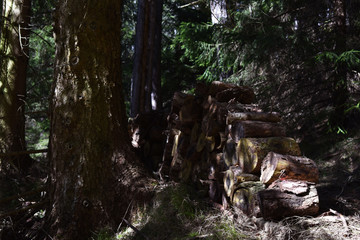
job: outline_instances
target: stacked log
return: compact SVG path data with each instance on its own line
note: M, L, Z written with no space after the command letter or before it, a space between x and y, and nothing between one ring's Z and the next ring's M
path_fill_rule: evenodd
M129 120L129 133L132 145L143 161L147 167L153 171L157 170L162 161L166 138L164 131L167 125L166 116L163 112L159 111L150 111L152 112L142 113L138 115L134 118Z
M299 146L293 138L286 137L286 130L281 124L281 116L274 112L263 112L257 105L253 104L255 97L252 88L219 82L213 82L210 86L200 85L200 89L194 91L201 96L197 96L181 93L175 93L171 112L168 118L169 126L168 132L173 134L167 144L172 146L171 156L170 177L175 180L198 182L209 185L209 195L212 200L217 202L221 201L224 206L228 202L250 216L261 216L275 219L287 216L298 215L312 215L317 213L318 207L318 198L315 185L318 181L318 171L315 163L311 160L302 156ZM274 209L281 212L275 214ZM285 209L287 214L282 214Z

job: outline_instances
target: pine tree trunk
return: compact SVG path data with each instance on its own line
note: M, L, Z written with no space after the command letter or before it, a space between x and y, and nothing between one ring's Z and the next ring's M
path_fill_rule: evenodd
M335 109L334 113L331 117L331 124L337 124L341 126L343 125L346 107L346 103L348 99L349 95L348 87L347 82L347 68L346 64L340 61L337 64L334 76L333 77L333 105ZM346 0L335 0L333 9L334 13L335 29L334 27L335 41L335 53L340 55L347 50L346 47Z
M138 0L138 15L136 29L135 57L134 62L132 83L131 110L131 116L134 117L139 113L148 112L152 110L157 110L161 108L161 95L160 91L161 85L160 67L161 63L161 37L162 5L162 0Z
M0 35L0 127L0 152L4 153L22 151L26 150L25 135L25 118L24 114L25 110L26 92L26 74L28 63L28 58L29 50L28 46L29 40L29 32L31 0L24 0L22 1L2 1L2 11ZM19 155L18 157L6 158L1 159L1 165L3 170L7 168L9 164L26 173L31 164L31 158L27 155Z
M145 200L142 196L145 183L143 173L130 149L130 142L127 130L127 121L125 117L125 108L122 94L121 71L121 51L120 46L122 1L114 0L97 1L93 0L81 1L70 0L59 2L56 14L55 32L56 36L55 76L54 89L51 105L50 162L51 160L50 191L51 210L49 209L49 221L54 239L89 239L91 234L99 228L107 226L116 227L124 216L127 208L132 200L132 207L136 207L136 203Z

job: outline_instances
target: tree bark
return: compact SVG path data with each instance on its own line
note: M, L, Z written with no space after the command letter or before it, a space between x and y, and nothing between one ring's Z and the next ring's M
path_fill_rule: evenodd
M26 94L26 73L28 65L30 24L31 0L24 0L22 1L2 1L0 44L0 152L5 153L9 152L26 151L25 134L25 118L24 114L25 110ZM32 161L28 154L9 158L1 158L2 170L6 169L9 161L14 166L25 173L31 165Z
M333 77L333 100L334 112L331 117L331 124L335 125L339 125L342 127L345 117L346 103L349 97L349 94L347 82L347 68L346 63L338 62L340 63L335 63L336 68ZM339 56L348 49L346 49L346 0L335 0L333 8L334 16L335 26L333 30L335 35L335 53Z
M271 151L283 154L287 154L296 156L300 156L301 152L299 146L294 139L290 138L280 137L275 137L273 138L244 138L240 140L237 146L237 152L239 164L243 169L244 173L260 173L261 164L266 155Z
M280 137L284 137L286 136L286 132L284 127L277 123L257 121L242 121L238 122L234 122L231 126L230 130L230 134L233 140L237 143L242 138L251 138Z
M138 15L136 29L135 57L134 62L131 95L131 116L134 117L139 113L150 112L148 111L161 109L162 102L160 90L161 86L161 77L160 73L161 57L161 33L162 11L162 0L138 0Z
M97 1L93 0L80 0L59 1L57 8L54 29L56 38L55 75L54 87L51 105L51 127L49 148L51 173L50 178L50 207L48 214L52 239L88 239L93 232L106 226L116 227L124 216L128 218L131 214L125 215L127 208L131 202L135 210L139 202L143 202L149 197L144 188L148 181L142 167L138 162L131 150L125 114L125 107L122 93L121 72L121 51L120 47L121 29L121 17L122 1L112 0Z
M302 181L285 180L283 181L277 181L272 184L268 189L260 191L258 194L258 198L261 212L263 219L280 219L285 217L294 216L309 216L317 214L319 207L319 199L315 185L307 183Z
M236 112L232 113L229 113L227 116L226 120L226 124L232 124L236 122L244 121L248 121L250 120L255 121L272 122L277 123L275 122L280 122L281 118L279 113L273 112L269 113L263 112Z
M264 183L268 185L278 179L288 179L301 180L316 183L318 183L319 179L319 174L318 169L314 161L310 159L305 157L285 155L270 152L264 159L261 166L261 175L260 180Z

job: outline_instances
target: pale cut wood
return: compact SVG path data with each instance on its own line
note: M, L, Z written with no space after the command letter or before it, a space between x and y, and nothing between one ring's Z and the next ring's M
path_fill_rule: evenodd
M262 160L264 159L267 154L271 151L283 154L286 154L296 156L300 156L301 154L300 148L294 139L290 138L282 137L274 137L270 138L243 138L238 142L236 152L238 157L238 161L244 172L249 173L260 173Z
M235 122L251 120L254 121L273 122L280 122L281 120L280 114L276 112L268 112L270 113L262 112L235 112L231 113L228 113L226 121L226 124L232 124Z
M245 182L238 185L237 185L231 198L231 203L236 207L249 216L261 217L260 216L260 209L257 196L258 192L265 189L265 185L258 181L253 181L251 182Z
M262 216L265 219L276 219L276 220L291 216L312 216L317 214L319 210L319 199L315 185L304 181L286 180L283 181L277 180L265 190L259 191L258 196L259 203Z
M200 134L200 126L198 122L196 122L193 126L191 132L190 139L190 143L197 143L198 138Z
M242 169L238 166L232 166L226 171L225 172L223 180L224 186L224 191L227 196L230 197L232 192L236 177L242 173Z
M197 144L196 146L196 150L197 152L201 152L204 148L206 144L206 138L205 133L201 132L198 138Z
M302 180L310 182L318 183L319 179L319 172L315 162L309 158L298 156L284 155L272 152L269 152L262 162L261 169L261 175L260 179L263 183L268 185L280 178L283 179L289 179Z
M235 122L231 125L230 134L232 138L235 142L237 142L242 138L255 138L274 137L285 137L286 135L285 128L279 124L277 123L257 121L241 121L239 122Z

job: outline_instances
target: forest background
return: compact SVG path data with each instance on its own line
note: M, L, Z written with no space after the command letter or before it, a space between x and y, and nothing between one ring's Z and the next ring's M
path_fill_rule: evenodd
M360 122L360 77L359 73L360 55L360 1L355 0L309 1L194 1L182 1L164 0L162 6L161 37L160 53L161 109L169 110L173 93L177 91L194 92L197 83L202 82L209 83L215 80L250 86L255 90L258 104L266 111L280 112L289 132L301 145L305 155L312 157L323 156L324 152L335 151L344 165L351 166L352 174L359 170L358 137L358 130ZM31 19L28 26L23 27L27 32L20 41L29 49L24 53L29 60L26 75L26 91L22 100L24 108L26 149L47 149L50 135L49 102L54 90L55 40L53 35L56 1L34 0L31 3ZM127 116L131 116L132 84L136 54L136 43L140 35L136 35L136 23L139 19L140 5L138 1L124 1L122 8L121 45L121 63L123 90ZM8 19L3 8L6 4L2 0L1 33L1 87L2 98L5 94L4 88L9 77L5 68L6 55L4 25ZM43 153L31 154L34 161L44 169L49 168L47 155ZM12 176L13 168L6 160L2 160L2 174ZM347 152L338 152L342 146L334 150L339 143L348 144ZM1 141L8 138L3 124L0 134ZM217 18L213 11L218 6L222 12ZM2 142L1 152L5 154L9 151ZM5 109L5 100L0 100L1 108ZM15 170L23 167L15 164Z

